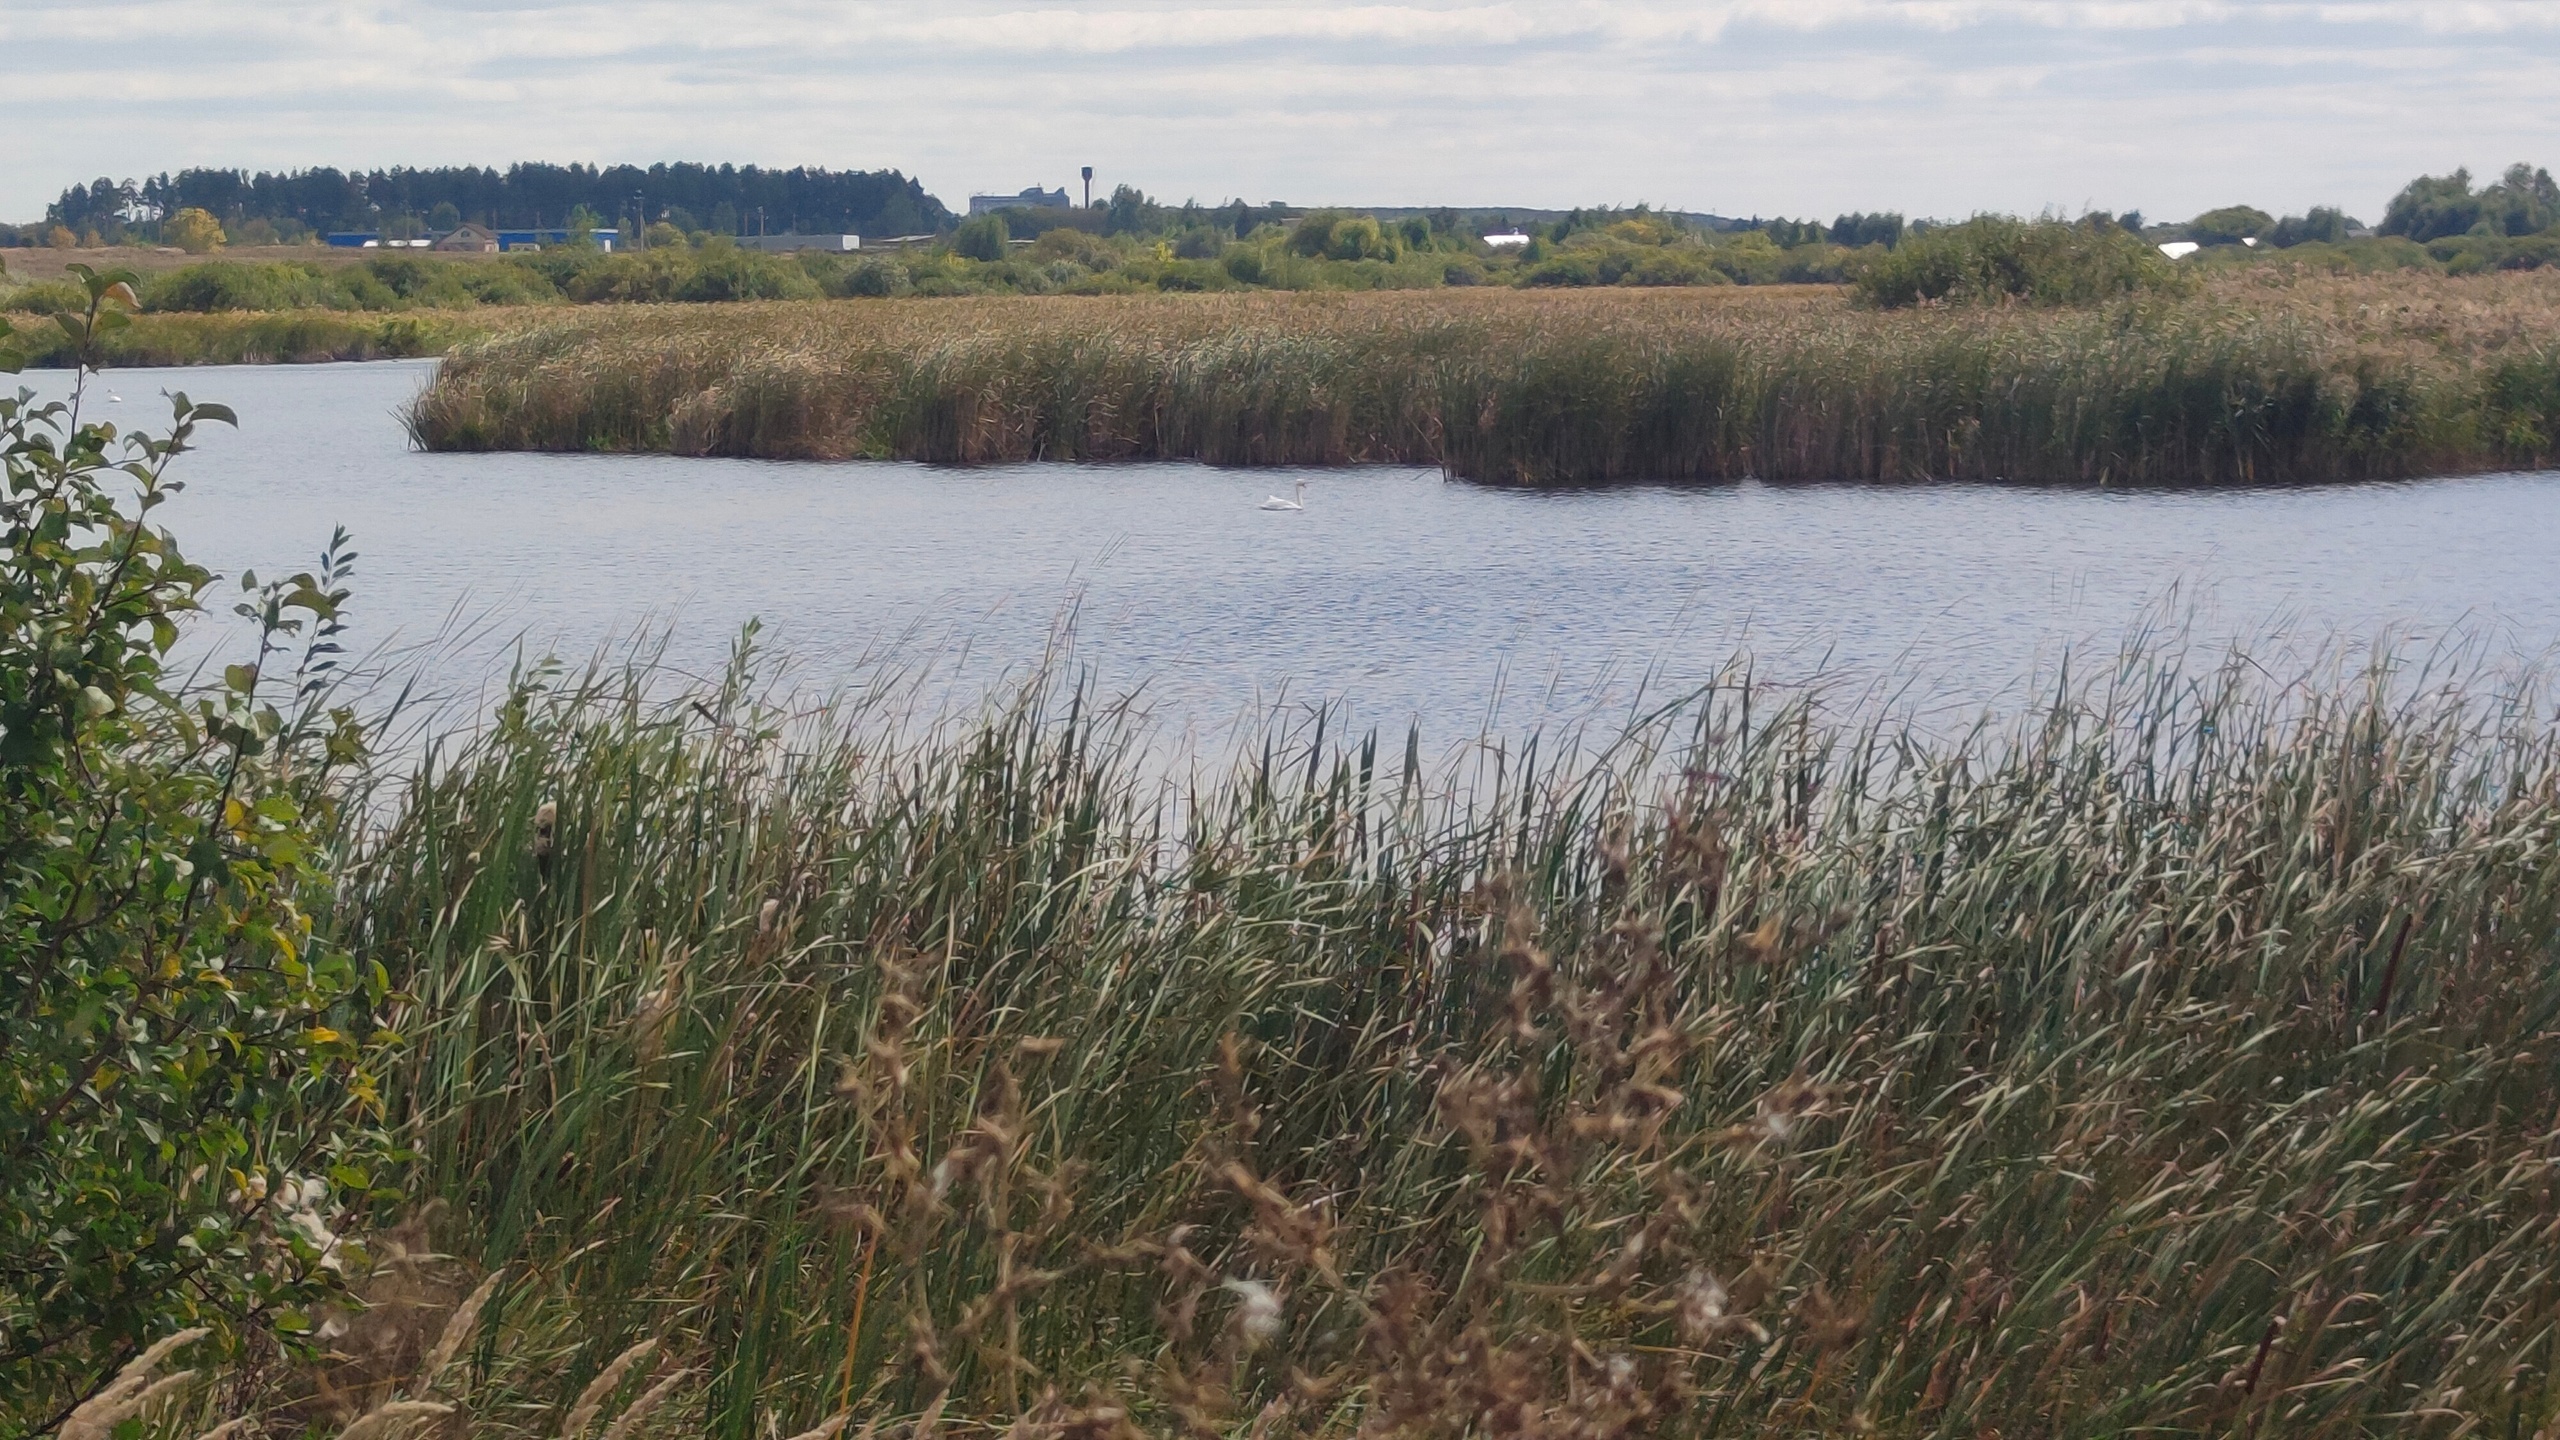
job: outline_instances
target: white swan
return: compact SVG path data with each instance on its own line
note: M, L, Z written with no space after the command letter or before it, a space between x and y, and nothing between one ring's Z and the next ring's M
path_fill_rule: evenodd
M1296 500L1286 499L1276 495L1268 497L1258 508L1265 511L1303 511L1307 483L1302 480L1295 484Z
M122 403L122 397L117 393L110 391L107 398L110 403Z

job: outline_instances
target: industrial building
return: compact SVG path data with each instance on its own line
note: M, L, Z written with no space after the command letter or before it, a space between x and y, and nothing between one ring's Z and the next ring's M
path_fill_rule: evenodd
M973 216L1007 209L1051 209L1064 210L1072 208L1071 196L1063 187L1053 191L1045 191L1034 185L1012 195L974 195L970 196L968 213Z

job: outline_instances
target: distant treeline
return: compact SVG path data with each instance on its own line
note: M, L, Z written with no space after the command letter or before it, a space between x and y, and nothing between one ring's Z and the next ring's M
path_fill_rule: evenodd
M111 244L145 235L154 219L191 208L208 211L234 236L292 242L312 234L410 225L440 231L466 221L505 227L614 227L636 212L648 220L668 219L680 229L724 234L799 233L916 234L948 229L953 214L917 182L897 171L839 171L802 167L783 170L692 163L605 167L521 163L502 170L469 166L344 172L329 167L283 173L194 168L137 182L106 179L71 187L48 209L45 224Z
M951 233L960 223L953 211L902 172L668 164L608 167L520 163L506 168L452 167L345 172L326 167L285 173L193 168L140 181L103 178L66 189L38 223L0 226L0 245L171 244L165 218L202 210L233 244L298 243L330 231L379 231L394 239L444 232L462 223L636 232L655 225L686 236L848 232L875 237ZM2423 243L2457 237L2524 237L2560 225L2560 189L2547 169L2518 163L2478 190L2468 169L2417 178L2400 190L2371 229L2336 206L2280 218L2248 204L2219 207L2181 223L2162 224L2134 212L2102 219L2151 241L2191 240L2203 246L2293 247L2375 236ZM1935 223L1889 212L1841 214L1832 220L1688 215L1639 206L1514 213L1496 208L1369 211L1384 228L1468 239L1514 231L1557 245L1637 216L1651 224L1703 236L1761 233L1782 251L1820 244L1851 250L1892 247ZM1020 240L1055 228L1116 237L1247 236L1264 225L1289 225L1312 212L1283 204L1174 205L1123 184L1093 206L1018 213L1009 229Z
M1233 289L1377 289L1495 284L1546 287L1854 283L1881 305L1989 296L2070 304L2165 282L2160 245L2192 241L2188 265L2283 262L2322 270L2470 272L2560 265L2560 188L2548 170L2519 163L2478 189L2468 169L2410 181L2371 228L2334 206L2279 218L2251 205L2222 206L2175 225L2096 210L2073 221L1982 216L1956 223L1857 211L1830 220L1720 217L1637 207L1534 212L1447 208L1376 212L1238 203L1172 205L1124 184L1092 206L1004 210L963 220L901 173L668 165L606 169L525 164L508 168L269 174L193 170L144 182L73 186L39 225L0 228L0 244L151 243L202 253L357 227L401 238L475 222L567 228L570 242L485 272L423 281L400 272L216 271L151 286L152 309L393 308L509 303ZM860 257L753 258L719 246L722 237L789 232L934 237L931 244L865 248ZM0 266L0 309L39 310L68 302L46 286L14 286ZM610 230L651 258L605 257L580 232Z
M853 253L759 253L716 235L687 236L655 223L644 248L609 253L589 244L489 256L370 250L283 260L214 259L141 275L136 283L145 318L194 312L463 311L487 306L1200 291L1340 291L1492 286L1543 289L1850 284L1861 301L1886 310L1922 304L2084 306L2143 291L2185 292L2206 273L2256 267L2299 273L2468 273L2560 267L2560 227L2527 236L2459 234L2420 244L2395 235L2278 246L2222 245L2173 261L2147 236L2106 215L2027 221L1998 216L1905 230L1896 242L1851 247L1759 229L1704 233L1656 212L1594 212L1539 228L1521 243L1497 246L1413 214L1387 225L1359 212L1311 211L1285 226L1264 221L1236 237L1214 211L1177 230L1113 234L1055 226L1017 238L1002 215L975 216L939 242ZM19 278L0 266L0 312L39 315L79 308L81 293L72 281Z

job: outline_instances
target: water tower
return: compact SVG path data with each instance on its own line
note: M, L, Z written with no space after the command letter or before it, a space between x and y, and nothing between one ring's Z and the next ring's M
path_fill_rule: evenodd
M1083 184L1083 196L1085 208L1090 209L1092 200L1092 182L1094 174L1093 166L1089 165L1082 167L1081 173Z

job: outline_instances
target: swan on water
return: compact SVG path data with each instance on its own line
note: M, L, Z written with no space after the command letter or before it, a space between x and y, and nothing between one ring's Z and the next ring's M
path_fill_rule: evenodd
M1266 499L1259 508L1266 511L1303 511L1307 484L1304 480L1296 482L1295 489L1296 498L1292 500L1273 495Z

